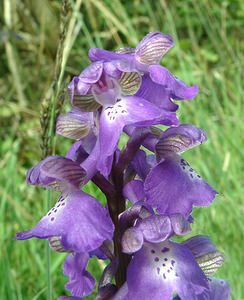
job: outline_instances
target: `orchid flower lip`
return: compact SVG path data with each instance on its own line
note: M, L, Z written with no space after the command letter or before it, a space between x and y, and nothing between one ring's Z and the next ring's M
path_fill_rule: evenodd
M93 85L91 89L94 96L97 102L101 104L102 106L106 108L106 107L113 106L121 96L121 91L120 87L118 83L115 79L111 78L107 78L103 84L102 85L97 83L96 85Z

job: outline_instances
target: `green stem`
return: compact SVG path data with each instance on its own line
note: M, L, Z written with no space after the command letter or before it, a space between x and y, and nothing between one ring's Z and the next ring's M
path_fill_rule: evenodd
M51 272L51 250L48 243L46 243L46 266L47 264L46 271L47 289L47 300L52 300L52 289ZM47 190L47 203L46 201L47 206L47 210L49 210L51 207L51 191L49 190Z

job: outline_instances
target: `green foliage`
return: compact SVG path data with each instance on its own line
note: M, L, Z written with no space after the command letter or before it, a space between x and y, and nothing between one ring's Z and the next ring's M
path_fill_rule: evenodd
M125 1L77 0L71 2L69 24L73 22L72 32L67 34L71 48L65 50L66 67L63 80L56 92L60 92L73 75L78 74L88 63L87 54L89 47L102 47L112 50L125 45L133 46L149 31L160 31L172 34L177 46L163 59L163 64L176 75L190 84L197 83L201 90L195 101L181 103L180 116L182 122L192 123L205 129L210 140L204 145L187 153L186 157L199 173L221 193L210 208L200 208L194 211L196 222L193 226L193 233L210 235L220 250L225 253L226 262L216 276L228 279L232 287L233 299L242 300L244 293L244 285L241 266L244 259L243 254L243 206L241 182L243 178L241 164L243 160L241 137L244 129L241 110L241 97L243 90L241 79L242 57L244 46L241 42L241 27L244 13L242 1L237 0L213 1L202 0L168 1L164 0L158 1L143 0ZM39 123L41 103L46 96L55 77L55 57L59 42L60 12L61 1L56 0L28 1L4 0L0 9L0 101L1 137L0 153L1 157L0 188L0 243L1 247L0 264L0 298L6 300L46 299L46 242L34 240L19 242L11 240L17 231L28 229L36 223L46 211L46 191L25 185L25 171L41 159L41 129ZM65 292L63 287L66 279L62 274L63 254L51 253L51 269L53 292L53 300ZM59 137L56 143L56 152L63 155L72 142ZM98 276L102 270L103 262L92 262L89 267ZM104 199L96 188L89 184L85 189L100 199ZM70 106L66 98L65 109Z

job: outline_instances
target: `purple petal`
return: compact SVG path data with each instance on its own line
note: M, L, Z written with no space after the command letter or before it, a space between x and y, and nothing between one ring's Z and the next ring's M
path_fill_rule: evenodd
M108 62L104 62L104 73L107 75L116 79L119 79L121 76L121 72L117 67L117 62L111 61L113 62L109 61Z
M89 254L87 253L73 253L75 254L70 254L66 259L64 264L64 268L63 270L65 275L69 277L69 282L65 285L66 289L70 291L72 294L72 296L78 297L85 296L90 294L94 288L95 284L95 280L91 275L90 273L86 271L87 261L88 263L89 258Z
M86 95L88 92L90 88L91 84L85 83L80 81L79 78L80 77L75 76L69 84L68 86L68 90L70 95L71 103L73 103L73 101L74 97L78 94L82 95Z
M191 232L191 229L189 221L184 218L181 214L174 214L169 216L171 223L172 228L174 233L177 235L185 235Z
M131 201L134 204L139 201L141 201L145 200L145 194L143 186L143 182L139 180L132 180L124 186L123 191L123 193L124 197Z
M191 213L193 205L198 206L207 206L213 201L217 193L214 189L205 182L190 166L185 160L178 157L174 159L166 159L153 168L145 180L144 188L147 196L147 203L153 207L158 209L159 212L163 214L170 214L179 213L186 217Z
M83 181L85 183L87 183L97 172L97 162L99 161L100 155L100 147L99 140L98 138L94 147L89 155L86 160L84 160L81 164L82 170L83 168L86 172L86 176ZM109 162L110 162L109 158L108 161Z
M145 180L145 179L153 166L156 164L156 160L154 160L155 157L151 155L146 155L146 154L143 150L139 150L135 156L131 164L132 164L132 166L141 179Z
M142 299L150 299L153 294L153 299L158 300L167 300L172 298L173 292L177 292L183 300L195 299L197 295L202 293L208 289L208 284L207 279L199 267L190 251L182 245L167 241L157 244L145 243L142 249L135 254L127 270L127 280L128 290L127 299L133 299L137 300Z
M206 254L209 253L217 251L215 246L212 242L210 238L207 236L199 235L191 238L190 238L183 243L193 254L196 258Z
M66 155L66 158L70 159L80 164L87 158L88 154L84 149L83 146L83 139L82 141L78 141L73 144L68 151Z
M88 55L90 60L93 61L97 61L101 60L106 61L117 60L126 59L124 60L130 59L131 55L132 54L123 54L109 51L98 48L91 48L89 51Z
M153 215L142 220L138 220L137 225L136 223L136 228L140 230L142 233L145 241L153 243L158 243L164 241L171 233L172 232L171 227L171 222L169 218L170 217L159 215Z
M67 196L61 196L56 204L40 221L33 229L25 232L17 233L16 238L20 240L36 237L41 239L45 239L54 236L61 236L63 245L65 249L80 252L89 252L97 248L106 240L111 240L113 236L113 224L106 211L96 199L82 192L77 191Z
M102 154L98 162L97 167L102 174L106 176L110 173L110 166L108 166L107 160L112 156L114 152L117 147L118 142L122 132L125 125L132 125L142 126L151 125L156 123L160 124L164 123L165 125L178 123L175 114L169 113L161 110L152 104L140 98L134 97L125 97L114 105L105 108L102 113L100 119L100 128L99 132L100 146L100 150Z
M159 108L151 103L139 97L132 96L130 97L123 97L123 105L125 105L125 110L127 110L128 114L125 114L124 118L126 119L126 125L148 126L161 124L169 126L178 124L178 120L174 112L168 112L164 110Z
M85 171L75 162L71 160L61 156L50 156L45 159L29 170L27 174L27 180L28 184L30 184L52 188L56 190L61 191L70 187L79 188L85 175Z
M121 242L122 248L122 252L130 254L134 253L141 249L144 240L142 231L138 228L134 227L130 227L132 228L127 229L123 235Z
M128 290L127 283L125 282L119 289L112 299L110 300L127 300L125 299L130 300L127 298Z
M97 82L100 78L102 74L103 70L103 62L99 61L98 61L91 64L85 69L82 72L79 76L79 80L82 82L90 84L93 84Z
M187 86L186 84L175 77L165 68L159 65L153 65L149 67L149 73L152 80L154 82L161 85L169 90L171 98L181 100L188 99L192 99L196 96L198 92L198 88L196 85L192 86Z
M209 299L214 300L230 300L230 295L231 291L228 283L222 279L213 278L209 278L210 291L210 295ZM197 300L204 300L204 298L202 297L198 297Z
M153 214L153 210L149 206L142 202L143 203L138 202L131 207L127 209L122 213L119 216L119 229L121 233L124 233L125 230L130 227L134 226L136 220L140 218L142 219L147 217Z
M163 132L161 139L158 142L155 148L156 150L157 159L160 160L167 156L175 153L179 154L184 152L187 150L197 146L197 145L201 144L207 140L206 134L204 132L201 128L198 128L190 124L182 124L177 127L172 127Z
M161 32L152 32L148 34L147 34L138 45L136 48L135 53L136 58L140 63L149 65L152 64L159 64L160 61L165 54L172 48L174 44L171 36L169 35L162 34Z
M140 88L136 94L136 96L141 97L148 101L165 110L174 112L178 109L178 105L177 105L172 101L171 96L170 90L163 86L152 81L151 77L147 74L145 74L142 78L142 82Z
M160 129L154 126L149 126L151 127L144 127L143 130L147 135L142 144L145 147L152 152L154 152L156 144L157 144L159 140L162 136L163 131ZM137 132L142 130L142 128L140 128L132 126L126 126L124 129L124 131L127 135L132 136L137 134L139 133Z

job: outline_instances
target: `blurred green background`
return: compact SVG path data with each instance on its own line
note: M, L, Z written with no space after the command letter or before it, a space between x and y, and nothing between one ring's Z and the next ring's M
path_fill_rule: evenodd
M162 63L177 76L189 84L198 83L201 92L194 101L181 103L179 115L182 122L192 123L205 129L209 138L207 143L185 155L188 160L201 175L221 193L210 208L199 208L194 211L195 222L192 233L209 234L219 249L225 253L226 262L216 275L229 281L232 288L232 299L239 300L244 299L244 278L243 274L244 254L244 226L243 217L244 207L242 198L244 191L241 186L243 179L243 109L241 101L243 90L241 75L243 68L243 34L244 2L240 0L213 1L203 0L168 1L164 0L136 0L132 1L108 0L80 0L72 1L68 14L64 10L60 18L61 1L1 0L0 5L0 106L0 139L1 168L0 177L0 296L0 300L13 300L46 299L47 263L45 241L32 240L23 242L12 241L13 237L17 231L29 229L36 223L47 210L47 191L25 185L25 172L40 160L42 153L39 146L41 142L41 129L39 121L42 102L44 98L50 99L50 87L55 77L55 58L58 46L63 37L59 34L61 22L67 28L62 68L64 72L58 91L62 90L73 75L77 75L88 63L87 52L90 47L102 47L112 50L124 45L133 46L149 31L160 31L173 35L176 45L164 58ZM63 254L51 253L52 300L65 293L64 284L67 279L62 274ZM72 141L58 137L56 149L57 153L64 155ZM93 260L89 267L98 276L104 263ZM89 184L85 189L100 198L100 192ZM63 109L68 109L69 102L67 97Z

